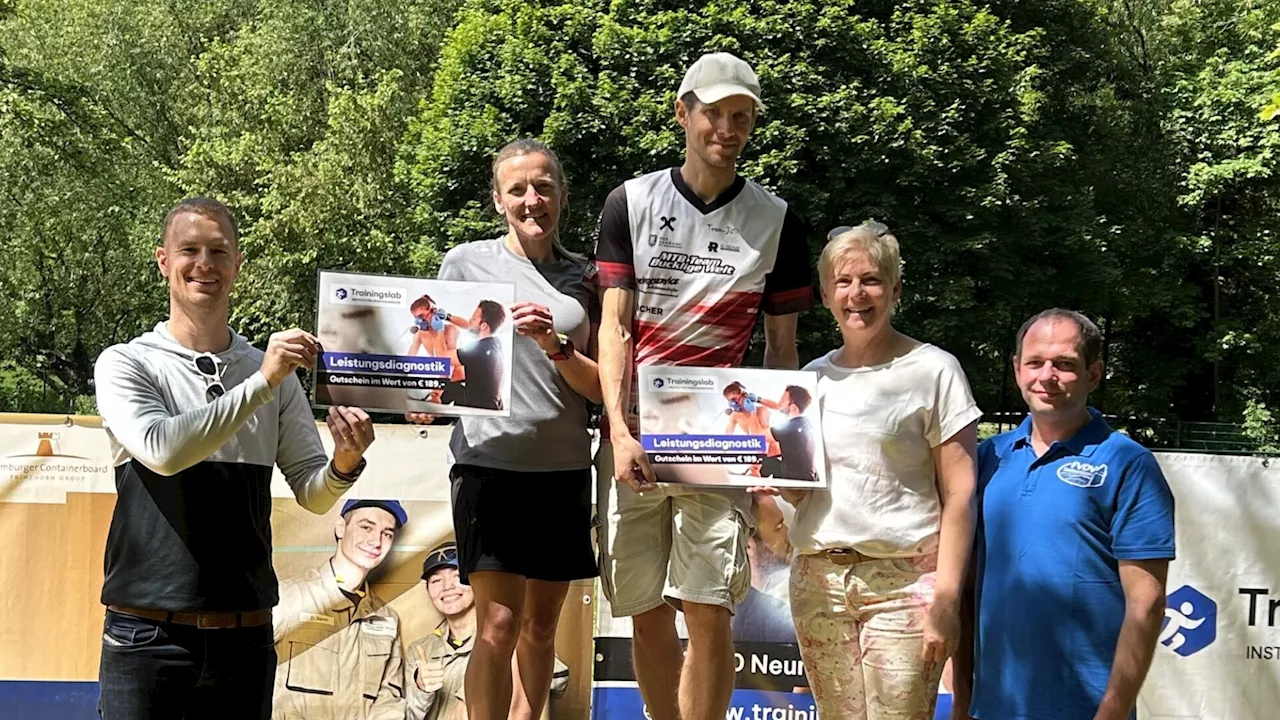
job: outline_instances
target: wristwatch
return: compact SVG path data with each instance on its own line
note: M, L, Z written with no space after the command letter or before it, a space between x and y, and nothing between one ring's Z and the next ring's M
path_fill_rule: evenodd
M338 470L336 466L331 459L329 467L334 476L343 481L353 483L359 478L367 465L367 459L362 457L355 469L350 473L344 473Z
M556 362L568 360L574 355L575 347L571 339L567 336L563 334L556 334L559 341L558 350L554 353L546 353L551 360Z

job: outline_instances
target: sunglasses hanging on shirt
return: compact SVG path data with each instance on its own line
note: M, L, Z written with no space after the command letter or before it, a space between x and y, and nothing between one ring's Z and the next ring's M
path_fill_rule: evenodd
M204 377L206 384L206 398L209 403L224 395L226 391L222 381L222 374L223 366L222 362L216 355L209 353L204 353L193 357L193 367Z

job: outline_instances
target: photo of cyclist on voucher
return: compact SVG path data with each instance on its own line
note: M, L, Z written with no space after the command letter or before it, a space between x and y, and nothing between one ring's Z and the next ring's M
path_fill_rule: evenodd
M777 487L826 487L826 478L819 469L825 467L817 407L810 407L815 388L815 375L802 371L738 368L719 369L658 366L640 367L639 390L640 440L661 482L707 485L751 486L764 483Z
M395 413L412 412L454 416L471 415L505 416L509 415L511 327L505 320L515 291L509 284L460 282L393 276L322 271L319 278L317 324L322 350L314 378L314 405L325 408L340 399L371 410Z

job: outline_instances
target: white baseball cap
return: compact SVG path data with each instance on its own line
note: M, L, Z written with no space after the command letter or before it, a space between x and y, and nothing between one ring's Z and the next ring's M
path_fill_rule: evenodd
M759 97L761 91L758 77L749 64L730 53L721 52L703 55L689 68L679 89L677 97L682 97L691 91L702 103L713 104L729 96L742 95L750 97L755 103L759 111L763 112L765 108Z

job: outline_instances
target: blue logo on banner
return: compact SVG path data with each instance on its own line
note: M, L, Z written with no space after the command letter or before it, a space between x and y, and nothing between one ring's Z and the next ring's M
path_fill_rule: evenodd
M1190 585L1185 585L1168 595L1166 602L1165 617L1159 637L1159 642L1180 656L1187 657L1202 650L1216 640L1217 605L1213 600Z
M655 389L659 389L663 388L665 384L664 380L661 378L654 378L652 382Z
M348 291L344 288L340 287L335 290L335 297L340 300L345 300L348 296Z

